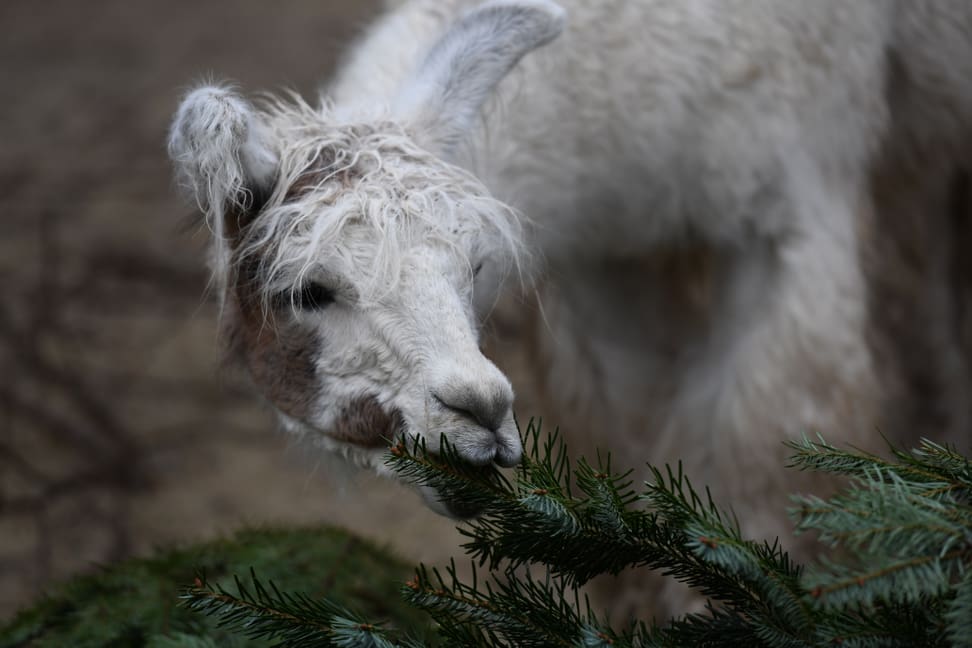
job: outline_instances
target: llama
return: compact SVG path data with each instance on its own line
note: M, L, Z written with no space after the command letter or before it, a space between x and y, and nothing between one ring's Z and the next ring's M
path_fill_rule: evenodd
M891 400L874 349L864 254L869 237L896 208L918 214L926 203L882 202L876 178L922 176L928 192L939 196L967 138L972 105L972 11L964 0L675 1L413 0L395 3L354 48L317 106L295 96L252 105L229 86L205 85L187 94L175 117L168 146L179 176L213 230L212 265L228 340L288 429L380 472L389 442L406 435L421 437L434 452L443 434L471 464L516 465L522 452L514 420L512 382L483 352L485 325L528 311L516 298L537 299L538 314L517 322L531 369L518 387L573 439L586 435L634 462L684 462L686 472L734 507L747 535L786 535L785 496L796 488L783 469L783 440L809 432L873 447L876 427L891 424ZM429 504L447 512L450 506L428 493ZM934 160L928 173L910 163Z

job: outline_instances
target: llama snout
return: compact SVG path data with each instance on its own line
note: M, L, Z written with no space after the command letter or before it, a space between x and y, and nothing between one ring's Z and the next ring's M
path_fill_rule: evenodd
M496 367L484 359L477 371L466 371L461 374L456 371L441 372L442 378L432 385L429 394L430 408L434 410L440 422L440 430L465 460L477 465L485 465L494 462L507 468L519 464L522 454L522 446L513 417L513 390L508 380Z

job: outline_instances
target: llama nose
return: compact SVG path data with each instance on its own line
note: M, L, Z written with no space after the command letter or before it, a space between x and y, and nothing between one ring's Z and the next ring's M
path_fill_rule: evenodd
M440 409L441 413L452 414L447 419L443 431L463 459L475 465L486 465L492 463L505 467L515 466L520 462L522 455L522 444L512 415L513 393L512 387L506 377L493 365L483 358L480 362L473 361L461 368L454 364L438 371L428 396ZM454 416L466 424L456 425L457 421L447 421Z
M505 421L512 406L513 397L512 392L509 388L478 389L470 385L455 385L440 389L433 394L434 398L447 409L475 421L484 428L493 432L497 432Z

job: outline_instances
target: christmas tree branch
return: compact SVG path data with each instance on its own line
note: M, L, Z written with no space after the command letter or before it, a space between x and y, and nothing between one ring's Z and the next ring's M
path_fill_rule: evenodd
M247 587L238 577L234 577L237 593L231 593L221 586L208 583L204 575L197 576L195 583L185 591L182 598L188 608L219 618L221 625L234 627L247 637L277 640L280 647L307 647L354 646L384 648L420 644L397 643L390 640L380 627L358 618L350 612L323 599L313 599L302 594L281 592L272 582L265 586L251 569L251 587Z
M439 453L431 456L420 441L395 446L388 460L391 467L409 481L433 489L445 501L483 514L461 528L467 554L490 574L483 580L474 567L471 582L459 580L454 564L441 573L421 566L402 591L407 602L435 616L438 635L449 646L768 646L939 646L972 644L972 474L967 460L952 449L926 442L914 452L893 451L890 458L836 448L821 440L792 444L796 467L851 476L850 485L829 499L801 496L792 512L800 531L817 533L828 545L845 552L843 561L822 560L806 569L792 562L778 542L755 542L742 537L736 520L719 509L708 493L696 490L679 467L653 468L644 492L634 490L630 474L613 472L609 456L572 464L558 435L542 437L538 426L530 425L525 436L526 455L513 480L495 470L467 466L444 438ZM252 590L237 582L238 595L202 583L188 593L189 604L253 636L277 638L282 645L417 646L328 603L262 586L254 575ZM636 623L619 632L600 620L577 589L595 575L646 566L686 583L708 599L705 613L689 614L661 626Z

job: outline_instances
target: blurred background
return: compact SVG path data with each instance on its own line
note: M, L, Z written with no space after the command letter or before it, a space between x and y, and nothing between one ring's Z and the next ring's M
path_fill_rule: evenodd
M207 539L246 525L332 521L397 548L406 559L440 562L453 553L459 538L450 522L427 511L413 492L363 475L350 476L299 447L290 447L269 412L235 370L219 368L215 298L206 294L205 233L174 189L165 150L166 130L181 94L196 80L211 77L234 80L246 91L292 87L309 97L330 73L340 52L377 10L377 0L216 1L101 0L97 2L5 0L0 5L0 74L5 98L0 103L0 283L0 623L36 597L53 581L129 555L144 555L157 546Z

